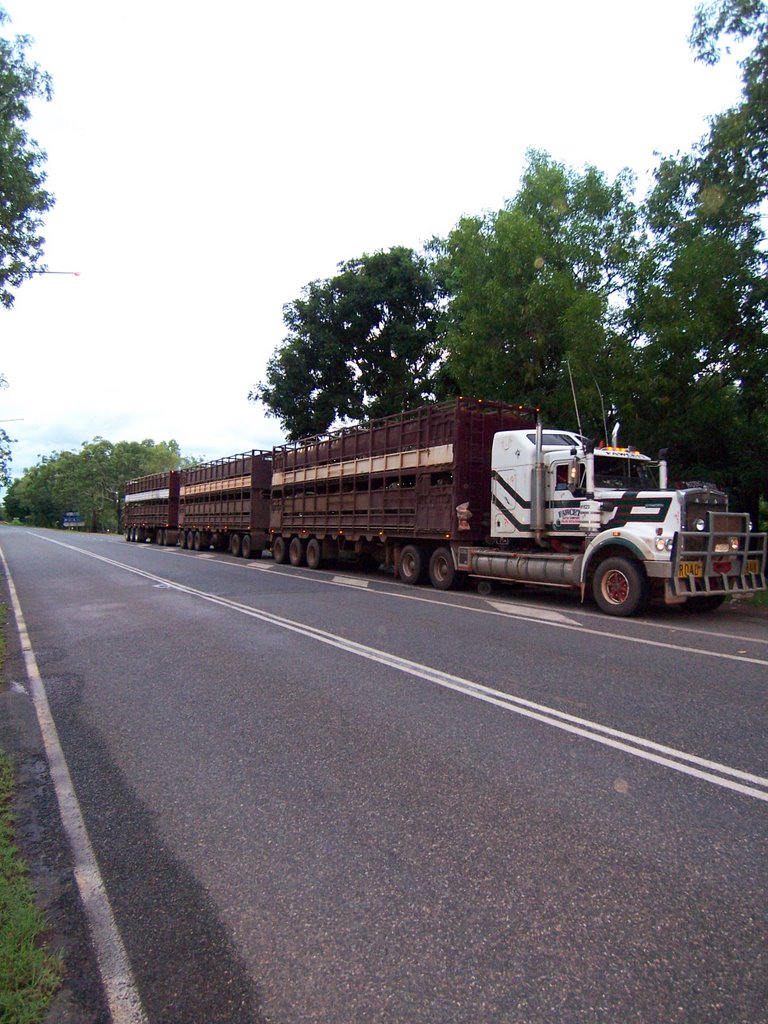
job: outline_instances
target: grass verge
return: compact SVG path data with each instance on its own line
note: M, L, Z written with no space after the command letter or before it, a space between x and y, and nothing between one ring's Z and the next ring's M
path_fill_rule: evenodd
M14 821L11 806L14 790L14 771L11 759L0 749L0 1024L36 1024L42 1020L48 1006L60 983L63 968L60 958L45 949L41 939L47 927L44 917L36 906L27 868L14 842ZM0 604L0 677L3 671L5 656L5 608Z

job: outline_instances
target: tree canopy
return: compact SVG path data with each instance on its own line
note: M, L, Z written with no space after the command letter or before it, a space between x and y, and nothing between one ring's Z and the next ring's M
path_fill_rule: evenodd
M768 191L768 6L764 0L716 0L698 7L690 39L695 58L713 64L732 43L738 45L743 87L739 103L711 118L709 132L686 152L660 159L648 195L638 201L629 171L610 181L596 166L573 171L543 152L530 151L518 191L500 210L462 218L447 237L434 239L420 255L401 248L343 263L338 277L310 284L284 311L289 334L269 362L266 383L257 385L249 396L280 418L291 437L322 430L334 422L397 411L405 405L462 393L541 406L548 424L575 425L574 391L584 432L603 437L618 420L624 437L650 452L667 447L679 479L711 479L728 488L755 519L768 489L768 250L766 234ZM418 301L391 303L390 290L395 280L417 286Z
M625 396L626 419L643 445L664 444L692 476L712 476L731 489L756 520L760 497L766 494L768 454L768 252L766 245L764 204L768 196L768 5L754 0L721 0L698 9L691 42L700 59L712 62L719 57L718 43L725 35L753 45L742 61L743 83L742 101L732 109L712 118L709 132L689 153L663 159L657 168L653 187L640 211L648 234L637 265L628 312L628 332L635 354L635 373Z
M30 116L30 102L35 99L51 99L52 87L49 75L28 59L27 52L32 42L28 36L17 36L10 39L0 36L0 304L9 308L14 302L14 291L31 272L40 267L44 242L41 232L44 214L53 206L54 198L44 187L46 176L44 169L46 155L26 130ZM0 27L9 21L7 13L0 6Z
M433 375L440 353L438 342L439 309L436 280L427 259L402 246L342 263L336 276L306 285L300 298L284 307L284 320L289 333L267 364L266 381L256 385L248 397L263 402L271 414L277 416L290 439L323 432L336 421L353 420L388 414L421 404L434 397Z
M580 174L553 161L547 154L531 151L518 194L498 212L462 219L446 240L434 242L432 248L448 299L444 321L446 358L441 370L443 390L539 405L554 419L573 416L570 375L582 396L582 409L598 430L602 415L601 393L613 401L613 378L627 371L629 355L620 329L627 277L638 247L635 237L637 212L631 200L632 179L626 172L611 182L592 166Z
M50 99L52 90L50 77L35 64L28 61L26 53L32 42L27 35L8 39L0 36L0 305L10 309L14 300L14 291L33 270L39 267L43 252L44 239L41 234L43 215L53 206L54 197L42 187L46 179L44 170L45 154L27 132L26 125L30 117L30 101L34 99ZM0 426L0 484L8 484L12 440L6 431ZM9 22L8 14L0 5L0 28ZM8 386L5 377L0 373L0 388Z
M156 443L150 439L139 442L112 442L100 437L83 444L79 452L66 451L54 453L42 460L9 486L4 501L6 517L25 523L41 526L60 526L65 512L77 512L82 516L85 528L91 531L119 530L126 481L145 475L178 468L182 461L178 445L174 440Z

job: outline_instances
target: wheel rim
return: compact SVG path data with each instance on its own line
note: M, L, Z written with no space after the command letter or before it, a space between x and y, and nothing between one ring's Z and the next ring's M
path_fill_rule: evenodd
M404 556L402 564L404 575L409 578L414 577L416 570L416 557L409 553Z
M433 566L433 575L438 582L444 583L449 578L449 570L447 558L443 556L438 556L435 560Z
M617 569L612 569L605 576L602 582L602 593L607 602L613 605L621 605L625 603L628 598L630 591L630 584L628 579L624 573Z

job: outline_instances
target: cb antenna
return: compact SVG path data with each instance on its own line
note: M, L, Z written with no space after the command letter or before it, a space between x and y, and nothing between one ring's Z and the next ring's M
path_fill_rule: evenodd
M592 376L597 390L600 398L601 403L603 423L604 429L604 436L606 439L606 444L608 436L607 423L605 408L603 397L598 383L593 374Z
M579 434L582 438L583 437L578 406L574 384L570 366L570 362L566 358L566 364L568 371L572 392Z

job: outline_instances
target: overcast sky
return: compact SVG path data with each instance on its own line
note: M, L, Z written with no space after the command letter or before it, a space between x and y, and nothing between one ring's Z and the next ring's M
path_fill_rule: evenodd
M14 438L14 474L55 451L74 450L97 435L113 440L177 440L184 455L211 459L282 441L279 424L246 398L284 334L281 309L310 281L331 276L339 262L399 244L417 248L433 236L447 234L461 216L500 208L517 190L527 148L540 148L576 170L593 163L611 177L628 166L645 182L660 154L686 151L706 130L706 118L735 102L740 79L733 63L711 68L695 63L688 47L695 0L553 0L536 4L513 0L297 0L266 4L247 0L135 0L130 5L94 0L2 0L13 22L5 31L35 37L31 55L54 78L53 102L36 105L30 132L47 152L48 187L58 199L46 222L46 262L51 271L78 271L81 276L44 275L23 284L12 311L0 310L0 368L10 386L0 393L0 422Z

